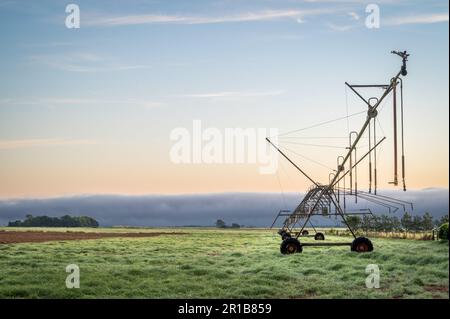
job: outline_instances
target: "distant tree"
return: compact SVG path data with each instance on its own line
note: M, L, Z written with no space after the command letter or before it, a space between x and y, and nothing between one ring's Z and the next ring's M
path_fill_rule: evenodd
M232 223L231 228L240 228L241 226L240 225L236 223Z
M351 229L355 230L355 231L360 229L361 225L361 218L358 216L348 216L346 219L347 223L350 227Z
M68 215L65 215L60 218L62 224L66 226L64 227L75 227L76 225L76 219Z
M226 228L226 224L222 219L218 219L215 224L217 228Z
M369 231L373 229L373 218L372 216L364 215L361 221L361 226L360 226L363 231Z
M373 219L372 226L372 230L377 231L383 231L383 226L381 216L374 216Z
M448 214L443 216L442 216L440 220L439 221L439 225L447 223L449 223L449 216Z
M423 230L423 218L421 216L417 216L417 215L413 217L412 221L412 225L411 229L414 231L419 231Z
M401 227L401 223L399 219L397 218L399 217L394 216L391 218L391 222L392 230L395 231L399 230Z
M386 215L381 215L380 220L380 226L381 230L386 231L392 231L393 227L392 223L392 219L390 216Z
M76 217L76 221L80 228L81 227L98 227L98 222L95 220L87 216L79 216L81 217Z
M8 227L98 227L99 223L94 219L88 216L72 217L68 215L62 216L61 218L45 216L38 216L34 217L31 215L27 215L25 221L13 221L8 223Z
M426 212L423 217L422 220L422 226L423 230L429 230L433 229L433 218L431 214L427 212Z
M355 228L354 223L356 223L356 216L351 216L347 217L347 220L352 227L356 229L361 229L364 231L388 231L386 232L397 231L401 229L408 231L416 231L431 230L435 224L442 225L437 221L433 221L433 218L431 214L427 212L422 216L412 216L406 211L400 219L396 216L384 215L375 215L373 216L365 215L359 220L359 225ZM444 215L443 221L446 220Z
M405 212L401 219L401 224L402 228L406 231L411 230L412 226L412 218L410 214L407 213L409 212Z
M449 223L443 223L439 228L438 236L440 238L438 239L449 240L449 232L448 234Z
M20 227L21 221L19 220L15 220L17 221L11 221L8 223L8 227Z

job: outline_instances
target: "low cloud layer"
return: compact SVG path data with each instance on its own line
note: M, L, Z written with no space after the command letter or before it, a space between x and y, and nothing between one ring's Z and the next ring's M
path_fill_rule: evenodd
M0 200L0 225L5 225L12 220L23 219L26 214L56 216L69 215L86 215L96 218L102 226L126 225L131 226L178 226L193 225L212 226L219 217L229 224L236 223L250 226L269 227L279 209L294 209L301 199L303 195L291 193L284 195L284 199L279 193L224 193L222 194L176 195L165 196L161 195L133 196L100 195L68 197L46 199ZM449 199L448 189L428 189L405 192L395 191L386 191L381 194L415 203L413 214L422 214L427 211L437 218L448 213ZM320 218L315 221L317 225L329 225L340 222L332 218ZM375 212L380 213L389 213L386 209L381 207ZM359 208L365 208L366 204L361 199ZM403 211L399 210L396 215L400 217Z

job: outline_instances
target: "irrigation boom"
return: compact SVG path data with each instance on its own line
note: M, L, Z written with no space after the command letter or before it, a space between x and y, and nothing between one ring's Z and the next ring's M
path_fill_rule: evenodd
M352 85L345 81L345 85L353 91L367 106L367 116L359 131L352 131L349 135L349 146L345 155L338 157L337 170L329 173L329 184L321 184L315 180L293 161L276 145L267 137L267 142L273 147L304 176L313 184L300 203L292 212L281 210L276 217L272 225L273 226L278 218L282 216L286 217L282 227L278 232L282 237L281 252L285 254L301 252L304 246L311 246L311 244L304 245L300 243L299 237L308 233L305 227L309 222L312 226L310 218L314 216L340 216L354 238L353 243L342 243L342 245L350 245L352 251L363 252L374 250L370 239L363 237L357 237L354 231L345 218L354 214L346 210L345 195L354 195L356 203L358 197L395 211L402 206L404 210L406 204L412 204L385 196L378 196L377 191L377 176L376 149L387 137L377 140L376 131L376 121L378 114L378 108L392 91L393 94L394 130L394 178L392 184L398 186L397 165L397 86L400 85L401 91L401 124L402 174L403 190L406 191L405 180L405 165L403 127L403 84L402 77L407 76L407 63L409 55L406 51L392 51L391 53L402 58L402 65L399 71L391 79L388 84L364 84ZM357 166L369 155L369 192L358 192L357 179ZM356 155L356 149L363 136L368 130L369 136L369 149L359 160ZM379 98L373 97L366 99L358 90L367 88L380 88L385 90ZM345 179L348 174L350 178L350 187L345 189ZM316 232L315 240L323 240L325 235ZM360 211L357 215L372 215L371 211ZM340 199L341 193L344 197L344 208L341 207ZM298 224L302 226L299 231L294 231L294 227ZM374 177L374 192L372 195L372 173ZM327 243L317 243L313 246L330 245ZM344 179L344 189L338 184ZM372 152L374 159L374 167L372 167ZM347 171L345 168L348 162L350 163ZM332 214L332 207L336 209ZM353 171L355 180L353 184Z

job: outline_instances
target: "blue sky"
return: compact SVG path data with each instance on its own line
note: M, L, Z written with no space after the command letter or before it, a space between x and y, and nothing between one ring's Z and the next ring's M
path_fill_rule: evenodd
M408 155L412 187L418 188L448 185L448 1L376 1L381 11L381 29L367 29L364 24L368 1L309 0L259 1L222 0L218 1L74 1L81 9L81 29L68 29L64 26L66 1L38 1L0 0L0 162L0 177L8 183L0 188L0 197L48 196L77 193L174 193L220 191L271 191L276 182L248 172L252 168L207 167L174 167L168 160L170 130L178 126L189 127L194 119L201 119L205 125L217 127L275 127L284 132L346 114L344 82L386 82L399 69L399 59L389 54L390 50L407 50L411 52L408 77L405 82ZM239 187L231 176L237 174L247 180ZM350 100L352 112L361 107L356 100ZM186 181L178 183L181 175Z

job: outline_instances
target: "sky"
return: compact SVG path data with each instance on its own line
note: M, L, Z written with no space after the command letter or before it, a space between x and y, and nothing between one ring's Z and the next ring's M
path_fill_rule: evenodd
M381 1L286 0L148 1L140 0L72 1L80 7L80 28L70 29L65 26L67 1L48 0L34 1L0 0L0 199L21 199L100 194L140 195L149 194L181 194L239 192L304 192L311 184L281 157L277 174L260 175L257 163L225 164L176 164L169 158L174 142L169 138L174 129L181 127L193 132L193 120L200 120L204 128L211 127L223 133L226 128L276 128L282 133L363 111L366 107L345 88L344 82L385 84L399 71L401 59L390 54L391 50L408 50L411 54L408 64L409 75L404 79L406 172L408 189L448 188L448 109L449 102L448 1L385 0ZM359 129L364 121L365 113L349 119L297 133L291 137L309 140L303 144L334 144L329 148L290 143L292 159L321 182L327 182L329 173L336 165L336 156L345 153L349 131ZM380 111L378 135L388 137L379 150L379 188L390 189L393 172L392 139L392 106L387 102ZM366 28L366 5L376 3L380 9L380 28ZM360 187L368 188L367 166L360 169ZM313 136L330 138L319 142L311 140ZM364 93L368 96L379 96L380 91ZM365 135L361 148L366 148L367 139Z

